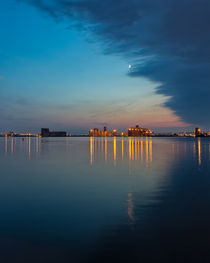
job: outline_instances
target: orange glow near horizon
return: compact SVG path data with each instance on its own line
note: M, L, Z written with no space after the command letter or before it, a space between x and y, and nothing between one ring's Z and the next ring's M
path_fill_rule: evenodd
M109 100L96 101L95 104L91 103L89 107L81 107L79 112L75 110L74 114L69 115L65 116L61 116L60 120L65 124L70 123L74 123L74 127L83 128L90 127L91 123L101 123L102 118L107 125L107 126L116 130L128 128L137 123L141 123L143 127L146 127L150 129L181 127L187 127L191 126L191 124L183 122L173 111L167 108L162 106L169 98L161 96L156 94L151 96L151 92L147 97L142 98L136 96L136 99L129 108L126 109L127 105L127 98L122 99L119 104L118 102L110 104ZM96 109L100 104L100 110L97 114ZM125 104L125 106L122 111L122 105ZM95 112L94 117L92 116L92 112ZM113 113L110 115L110 111Z

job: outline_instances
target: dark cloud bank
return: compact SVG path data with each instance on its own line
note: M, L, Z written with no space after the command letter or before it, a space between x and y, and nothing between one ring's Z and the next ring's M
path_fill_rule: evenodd
M71 22L82 25L86 29L91 30L99 39L103 41L107 53L119 54L136 62L135 67L130 73L131 76L143 76L155 81L161 83L157 89L157 93L172 97L165 105L170 108L184 120L189 123L202 125L205 127L210 127L210 19L210 0L73 0L21 0L38 7L57 19L67 19Z

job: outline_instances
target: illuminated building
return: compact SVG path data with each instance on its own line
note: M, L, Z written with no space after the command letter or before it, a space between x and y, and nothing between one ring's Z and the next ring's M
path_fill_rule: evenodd
M195 137L203 137L208 136L207 133L203 132L202 133L200 128L195 128Z
M105 137L107 132L105 131L101 131L97 128L93 128L95 129L91 129L89 132L89 136L92 137Z
M101 132L101 137L106 137L107 135L107 128L108 127L104 126L104 130L102 131Z
M140 125L136 125L136 127L132 127L128 129L128 136L131 137L142 137L149 136L153 135L153 132L146 128L142 128L138 126Z
M201 131L200 128L195 128L195 136L197 137L201 135Z
M113 130L113 136L117 136L117 130Z
M89 135L90 137L94 137L94 130L92 129L90 130L89 131Z
M95 128L94 128L93 132L94 130L94 137L99 137L100 136L100 132L99 129Z
M113 135L113 133L112 132L108 132L107 129L106 125L102 131L97 128L96 128L89 130L89 136L92 137L105 137L109 136L112 137Z

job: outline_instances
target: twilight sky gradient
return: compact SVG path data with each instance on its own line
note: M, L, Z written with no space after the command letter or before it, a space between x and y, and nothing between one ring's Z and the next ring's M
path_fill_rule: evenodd
M210 23L210 2L205 0L66 0L0 0L0 132L9 130L38 132L41 127L48 127L59 130L63 129L73 132L84 132L93 127L101 127L105 124L111 128L124 129L131 125L139 124L156 130L188 130L195 125L199 125L205 129L210 128ZM132 68L128 69L130 63Z

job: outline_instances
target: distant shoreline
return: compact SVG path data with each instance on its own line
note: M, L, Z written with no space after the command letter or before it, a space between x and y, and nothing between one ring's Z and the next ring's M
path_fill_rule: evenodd
M43 138L41 139L48 138L73 138L77 137L92 138L210 138L210 136L209 135L205 136L188 136L170 135L162 135L144 136L107 136L105 137L101 136L97 136L81 135L76 135L58 136L47 136L43 137L39 135L20 135L10 136L0 135L0 138L36 138Z

